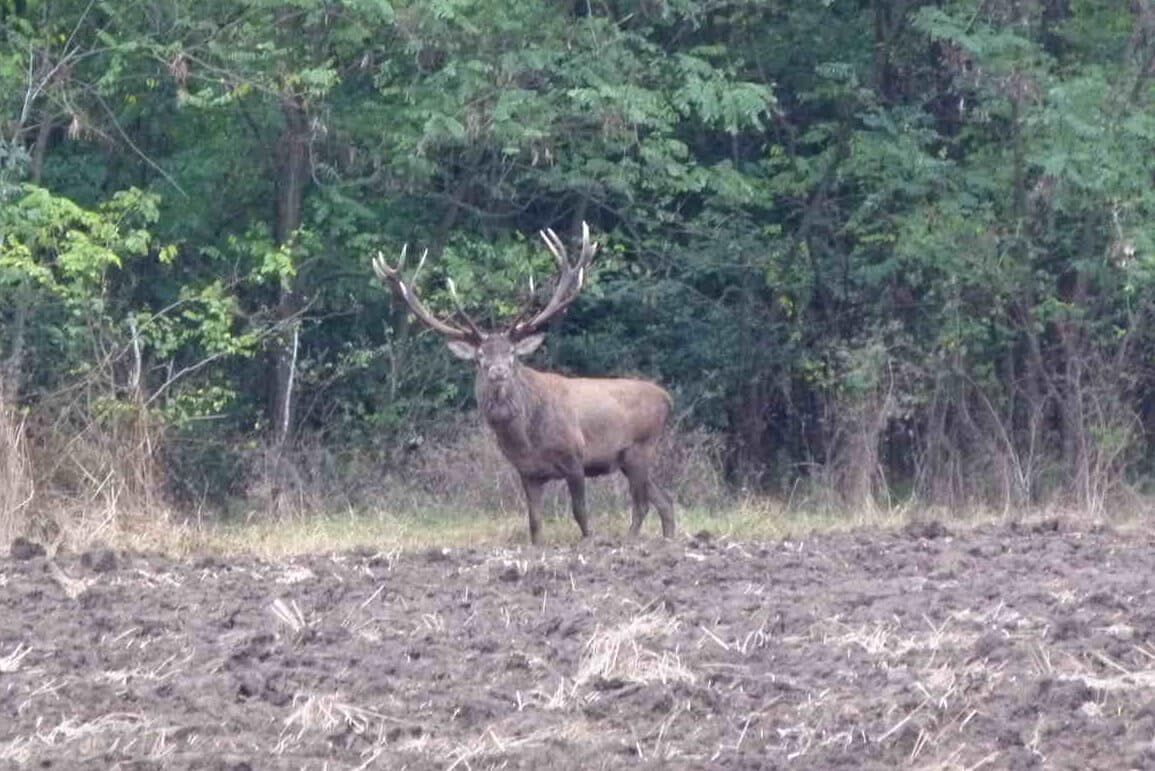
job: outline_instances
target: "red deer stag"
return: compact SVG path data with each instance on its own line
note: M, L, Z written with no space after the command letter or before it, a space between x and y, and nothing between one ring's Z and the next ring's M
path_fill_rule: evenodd
M585 506L585 478L622 471L628 480L632 501L631 535L638 534L651 501L657 507L664 537L675 535L672 499L650 478L656 447L672 407L670 395L658 385L639 379L567 377L530 368L518 360L537 350L545 336L540 331L548 321L565 311L580 291L599 244L589 242L589 227L583 222L580 255L572 262L563 243L551 229L540 234L559 267L551 298L534 316L528 306L502 331L483 332L464 311L451 280L448 285L460 323L435 317L422 303L411 284L401 277L406 252L403 248L397 268L388 265L379 251L372 263L376 274L423 324L446 338L450 349L457 357L477 362L475 394L481 412L495 434L501 450L519 474L526 498L531 543L540 544L544 485L549 480L565 479L569 489L573 513L584 539L591 534Z

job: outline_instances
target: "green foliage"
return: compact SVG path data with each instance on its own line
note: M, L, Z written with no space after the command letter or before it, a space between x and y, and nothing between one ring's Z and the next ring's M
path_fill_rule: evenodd
M26 185L17 199L6 206L0 218L0 266L5 284L16 284L28 280L63 298L80 314L96 301L95 297L108 271L123 267L125 260L148 254L151 236L144 227L157 219L156 199L135 189L116 193L96 211L89 211L40 187Z
M40 187L24 185L20 195L0 212L0 303L37 316L36 341L47 348L33 357L33 372L25 373L26 387L53 388L69 376L106 377L105 367L135 350L152 368L140 397L148 401L175 396L170 415L185 421L209 414L193 409L217 409L235 399L235 387L220 379L191 383L188 392L175 387L183 376L218 358L249 356L258 348L259 331L237 329L235 298L219 280L200 285L180 283L175 297L163 296L155 306L134 279L148 275L158 282L181 267L178 251L170 245L158 245L148 228L159 219L158 197L133 188L113 194L94 211ZM98 399L100 415L112 414L120 400L114 375L113 394ZM108 358L91 359L93 348L106 350Z
M726 432L730 469L781 483L831 460L861 407L891 388L894 413L881 423L895 473L915 477L936 457L931 434L952 432L953 458L980 457L976 414L998 416L1010 445L1041 452L1073 478L1073 422L1095 412L1077 400L1112 389L1135 420L1084 427L1094 446L1147 442L1155 274L1151 145L1155 137L1151 20L1135 7L1103 0L1032 4L962 0L933 3L559 3L224 0L159 8L129 0L37 2L0 20L0 350L36 348L26 399L93 369L94 336L110 351L142 346L154 407L203 445L251 446L270 420L269 383L293 344L295 427L335 446L392 447L470 400L470 377L372 281L368 255L431 254L415 283L435 313L452 314L451 277L471 315L496 326L546 287L553 265L535 233L545 226L567 236L588 220L604 250L580 300L553 330L543 363L571 373L639 372L659 378L677 394L681 419Z

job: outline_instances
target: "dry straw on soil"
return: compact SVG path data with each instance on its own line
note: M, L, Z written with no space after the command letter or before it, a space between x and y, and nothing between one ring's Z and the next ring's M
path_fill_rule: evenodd
M678 619L660 610L652 610L640 614L617 626L598 630L586 643L574 681L575 691L597 682L651 683L693 682L695 678L693 673L683 665L677 652L657 643L673 635L679 625Z
M541 550L493 547L382 554L366 551L271 562L240 556L196 564L153 555L125 555L117 569L96 573L78 556L61 555L61 570L92 585L81 602L65 602L44 567L29 560L7 562L2 594L16 620L0 638L0 679L16 704L8 734L0 732L0 765L99 757L100 762L185 767L211 756L236 762L260 755L276 766L328 761L347 767L596 767L609 765L872 767L928 769L1074 767L1089 757L1117 757L1119 767L1150 768L1155 652L1147 638L1151 605L1143 586L1152 566L1151 538L1105 533L989 526L973 530L820 534L799 541L755 544L718 538L597 543ZM131 711L116 706L127 692L137 700ZM92 610L109 620L93 635Z

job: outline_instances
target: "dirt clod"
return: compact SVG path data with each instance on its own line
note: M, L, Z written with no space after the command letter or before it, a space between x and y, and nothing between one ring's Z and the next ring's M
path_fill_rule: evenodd
M46 552L43 546L22 537L17 537L12 542L10 548L10 554L13 559L22 561L45 556Z
M431 563L440 563L449 561L450 557L450 550L443 548L431 548L425 551L425 559Z
M118 558L116 552L111 549L105 548L96 548L85 552L81 555L80 560L81 564L94 572L101 573L108 572L116 570L118 563Z
M905 526L904 531L908 537L918 539L935 539L949 536L950 532L943 523L937 520L927 520L925 521L912 521Z

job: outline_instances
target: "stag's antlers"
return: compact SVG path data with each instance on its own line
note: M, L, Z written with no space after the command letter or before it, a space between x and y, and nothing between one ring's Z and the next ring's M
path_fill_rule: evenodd
M538 330L551 319L564 311L575 299L583 286L586 269L591 265L599 246L597 242L590 242L588 224L583 220L581 250L576 261L571 263L565 246L553 230L548 228L539 233L558 265L558 275L551 298L543 309L527 321L521 321L521 317L529 313L529 307L522 311L509 328L509 336L514 340L522 338Z
M511 340L515 341L530 335L566 309L574 300L583 286L586 269L591 265L600 244L590 241L588 224L583 221L581 249L577 259L571 263L565 245L552 229L544 229L539 233L558 265L558 272L551 298L543 309L527 321L523 319L533 310L528 305L515 318L506 331ZM379 251L372 261L374 271L380 280L387 284L398 298L402 300L417 319L431 329L448 338L477 345L486 336L464 309L452 280L447 278L447 286L463 325L458 325L436 317L424 305L411 286L400 276L406 259L408 245L404 245L396 268L390 266ZM419 273L428 255L428 250L424 250L413 276Z
M396 268L389 266L381 252L377 253L372 262L375 274L392 289L395 295L405 303L414 316L431 329L451 339L479 345L484 335L465 311L461 304L452 281L447 282L458 312L466 324L462 327L439 319L426 308L417 295L401 277L400 272L404 266L408 245L403 248ZM428 249L424 250L415 274L419 272L428 254Z

